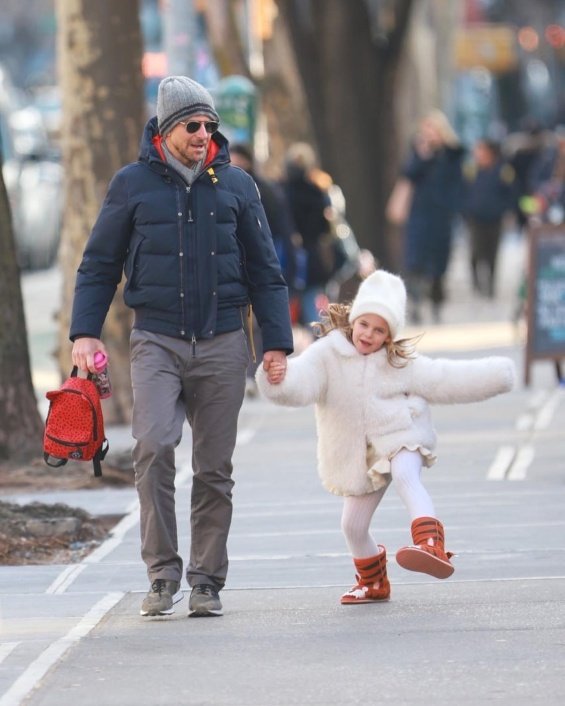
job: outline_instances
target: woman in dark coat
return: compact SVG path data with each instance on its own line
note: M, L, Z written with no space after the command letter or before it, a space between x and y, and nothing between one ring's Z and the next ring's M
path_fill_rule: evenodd
M473 162L466 167L463 212L469 230L471 251L470 258L473 290L490 298L494 298L495 288L496 262L502 235L504 215L516 209L516 189L514 169L502 158L500 146L491 140L481 139L473 146Z
M403 170L403 176L410 180L413 188L412 202L405 231L404 260L405 272L411 308L409 313L416 324L420 319L420 304L427 295L431 300L434 319L439 320L441 305L445 299L443 281L449 261L454 217L460 206L462 187L462 162L464 151L444 114L434 110L421 121L408 158Z
M328 216L331 203L328 193L311 177L316 170L316 160L314 150L306 143L294 143L289 149L286 156L286 178L284 182L285 195L290 206L293 221L302 240L302 244L307 256L307 263L305 287L301 294L301 323L305 325L318 320L319 299L336 269L335 255Z

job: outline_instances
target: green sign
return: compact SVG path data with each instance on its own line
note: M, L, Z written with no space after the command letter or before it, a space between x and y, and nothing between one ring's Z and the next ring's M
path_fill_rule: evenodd
M244 76L235 75L222 79L214 93L216 108L221 120L220 131L233 143L238 142L253 145L255 132L257 105L257 92L253 83Z

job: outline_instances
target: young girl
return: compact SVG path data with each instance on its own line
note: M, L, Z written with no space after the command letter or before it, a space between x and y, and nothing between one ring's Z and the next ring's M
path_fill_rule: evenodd
M390 596L385 547L375 542L369 532L371 519L391 480L410 514L413 545L401 548L396 555L397 563L405 569L429 574L437 578L448 578L454 570L444 546L444 527L436 517L433 502L420 480L421 466L431 466L436 460L433 454L436 441L428 403L459 403L483 400L512 389L516 371L511 359L500 357L453 361L415 355L413 340L396 340L405 320L406 290L401 278L382 270L378 270L362 282L352 305L332 304L318 328L321 338L285 365L260 367L256 375L260 392L277 404L299 406L316 403L319 473L324 487L332 493L344 496L342 528L355 565L357 583L341 597L342 605L387 600Z

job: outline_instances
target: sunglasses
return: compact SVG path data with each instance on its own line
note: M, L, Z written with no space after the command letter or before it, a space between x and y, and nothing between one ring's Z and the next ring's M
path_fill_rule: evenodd
M186 121L188 122L178 121L181 125L185 126L186 131L190 134L194 134L200 129L201 125L204 125L205 129L208 134L212 134L216 132L219 127L219 123L214 121L201 122L199 121Z

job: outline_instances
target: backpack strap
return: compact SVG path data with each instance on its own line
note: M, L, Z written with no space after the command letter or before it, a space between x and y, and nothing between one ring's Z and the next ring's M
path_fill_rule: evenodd
M45 461L47 465L51 467L58 468L66 464L67 463L67 459L62 458L64 459L59 458L51 457L49 453L48 452L44 452L43 456ZM50 462L50 458L54 458L56 462Z
M107 439L105 438L101 446L96 453L93 458L94 474L95 477L101 477L102 475L101 461L104 459L109 449L109 444Z

